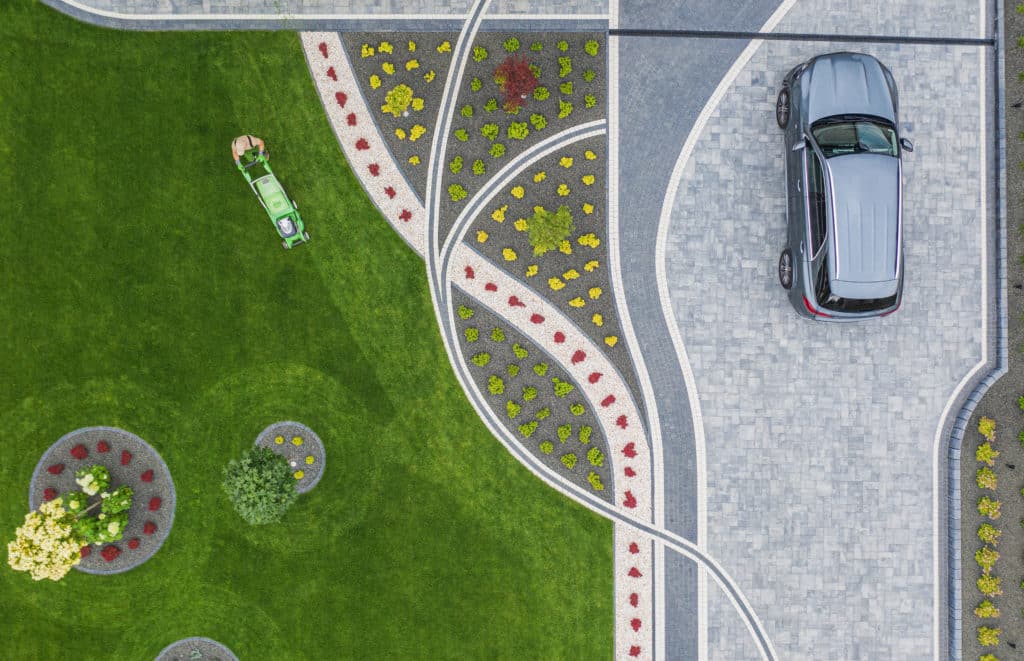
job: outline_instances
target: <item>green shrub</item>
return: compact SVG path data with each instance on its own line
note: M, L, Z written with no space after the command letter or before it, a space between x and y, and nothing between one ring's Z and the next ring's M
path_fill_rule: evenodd
M535 431L538 425L538 422L534 420L526 423L518 426L518 429L525 438L529 438Z
M990 442L986 442L979 445L976 451L976 460L983 463L993 467L995 459L1001 454L999 452L993 449Z
M535 208L534 214L528 225L528 237L535 256L540 256L550 251L558 249L562 241L566 240L575 229L573 218L568 206L562 204L554 214L539 206Z
M595 40L588 40L584 46L584 51L589 55L593 57L596 56L599 50L599 43Z
M980 514L994 520L999 518L1000 512L1001 502L996 500L991 499L984 495L978 502L978 510Z
M585 104L585 108L592 108L597 105L596 98L592 95L587 94L584 98Z
M592 427L584 425L580 427L579 434L579 439L580 443L585 444L589 443L591 437L592 431Z
M537 41L538 42L533 42L530 47L531 52L532 51L539 52L543 50L543 45L541 42Z
M582 75L585 82L589 83L593 81L596 76L595 72L592 70L586 70Z
M604 456L602 452L596 447L592 447L587 454L587 458L590 463L594 466L600 467L603 466Z
M132 505L133 490L128 485L124 485L111 492L102 500L101 511L108 515L112 515L127 511Z
M479 78L475 77L471 81L470 86L472 91L477 92L482 88L482 82Z
M603 485L598 474L592 471L588 475L587 479L590 484L595 491L603 491L604 489Z
M564 78L572 72L571 59L570 57L558 57L559 67L559 77Z
M976 584L980 592L986 596L991 597L1002 595L1003 593L1000 586L1001 582L1001 579L992 575L983 575L977 579Z
M286 511L299 498L287 459L267 448L255 447L246 451L239 460L232 460L224 467L222 487L240 516L251 525L262 525L280 521Z
M472 171L475 175L479 176L484 174L486 170L485 165L483 161L478 159L473 162L472 167Z
M575 403L570 406L570 412L577 416L583 415L585 412L585 406L581 403Z
M548 369L548 365L545 363L538 363L533 366L534 372L539 376L544 376Z
M488 58L488 53L486 49L480 46L475 46L472 53L472 57L475 62L481 62Z
M522 347L517 343L512 344L512 350L514 354L517 358L521 360L527 358L528 354L527 350Z
M498 104L496 98L491 98L485 103L484 108L487 112L493 112L498 109Z
M449 165L450 169L453 174L458 174L462 170L463 164L463 160L461 156L455 156L452 160Z
M561 461L567 469L572 470L575 466L577 462L577 458L575 454L571 453L567 453L561 457Z
M513 378L517 376L520 370L519 365L512 363L507 366L507 372L509 376Z
M545 117L540 114L535 113L530 115L530 122L535 130L541 130L546 127L547 122Z
M505 335L503 330L499 327L493 327L490 336L493 341L498 342L505 342Z
M557 436L560 442L565 443L571 435L572 431L572 424L562 424L557 429Z
M999 537L1001 536L1001 530L991 524L986 522L981 524L978 529L977 535L980 540L985 543L993 546L997 546Z
M471 361L476 365L480 367L485 367L490 361L490 357L489 353L482 352L476 354L472 356Z
M490 375L488 383L488 390L493 395L499 395L504 393L504 383L502 379L496 375Z
M534 98L539 101L545 100L550 97L550 92L545 86L539 86L533 90L533 94Z
M462 142L468 141L468 132L464 129L459 128L454 131L454 137L458 140Z
M976 482L979 488L992 490L996 490L997 486L997 478L995 473L990 468L982 467L976 471Z
M507 414L510 419L515 419L521 411L521 406L512 400L508 400L506 406Z
M552 442L548 441L542 441L539 446L539 448L542 453L547 455L552 453L554 448Z
M974 610L975 615L980 618L997 618L1000 616L1000 612L998 608L996 608L990 600L986 599L981 602Z
M495 158L499 158L504 155L505 151L505 146L500 143L495 143L491 145L489 151L490 155Z
M979 421L978 430L981 435L991 442L995 440L995 422L993 419L986 417L982 417Z
M485 123L481 128L481 134L490 141L494 141L498 136L499 132L499 128L497 124L491 123Z
M562 94L567 95L571 95L573 92L573 84L571 80L569 81L565 81L559 84L559 89Z
M537 394L537 389L531 386L527 386L523 388L523 397L524 401L531 401L536 398Z
M543 420L550 416L550 410L548 407L544 407L537 412L535 417L539 420Z
M1023 430L1019 433L1018 438L1022 446L1024 446L1024 430Z
M983 574L989 574L1000 556L998 552L987 546L977 550L974 557L977 563L982 570Z
M526 122L511 122L507 129L507 135L509 139L524 140L529 133L529 130Z
M558 118L561 119L567 118L571 113L573 109L572 103L559 99L559 109Z
M569 45L566 40L561 40L557 42L556 46L560 51L565 52L569 49Z
M467 342L471 343L477 341L479 336L479 332L477 328L473 327L469 327L464 331Z
M541 69L538 65L534 64L530 64L529 69L533 75L536 79L540 79L541 75Z
M554 394L562 399L574 390L574 386L570 383L559 379L556 377L552 379Z
M1001 629L997 628L991 628L983 626L978 627L978 640L979 644L986 647L991 646L997 646L999 643L999 637L1001 633Z
M448 192L452 201L457 202L467 197L468 193L461 185L457 184L453 184L448 187Z
M510 53L514 53L518 51L520 47L520 43L518 39L514 37L508 39L503 42L503 47L506 51Z
M71 491L60 495L61 496L64 509L73 514L77 514L87 507L88 496L84 493L80 491Z
M1021 410L1024 411L1024 396L1020 396L1018 400L1018 405Z
M460 305L457 312L458 316L463 320L467 320L473 317L474 311L464 305Z

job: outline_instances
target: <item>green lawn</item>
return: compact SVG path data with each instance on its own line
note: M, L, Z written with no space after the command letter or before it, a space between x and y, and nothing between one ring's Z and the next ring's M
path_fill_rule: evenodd
M9 541L24 515L30 474L42 452L63 433L87 425L114 425L138 434L162 453L176 481L178 501L174 527L163 549L142 567L118 576L95 577L73 572L61 583L37 582L0 564L0 657L14 659L151 659L172 640L199 634L223 641L243 659L424 658L519 659L608 658L613 650L611 525L547 488L507 454L476 417L452 373L435 325L422 262L381 219L345 164L324 116L294 33L130 33L87 27L29 0L0 2L0 191L5 229L0 247L0 540ZM249 529L231 509L219 487L220 469L268 424L281 418L303 421L324 439L328 453L326 477L276 525ZM277 173L304 212L312 243L287 252L230 160L229 140L244 130L266 138Z

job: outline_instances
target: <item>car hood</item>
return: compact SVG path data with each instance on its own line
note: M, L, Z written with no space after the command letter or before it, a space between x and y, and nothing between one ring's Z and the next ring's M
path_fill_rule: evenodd
M830 264L831 279L847 283L893 283L897 280L901 246L900 172L899 159L890 155L855 153L831 158L826 160L834 200L833 219L837 252Z
M813 124L817 120L836 115L870 115L883 118L896 123L894 101L881 65L872 57L854 53L841 53L817 58L804 74L804 84L808 122Z

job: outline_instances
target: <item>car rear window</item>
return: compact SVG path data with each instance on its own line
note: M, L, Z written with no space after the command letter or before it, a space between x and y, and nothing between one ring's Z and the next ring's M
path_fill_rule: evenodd
M828 275L828 262L827 255L822 261L816 282L815 297L819 307L832 311L848 313L857 313L883 310L894 306L897 298L895 294L889 297L874 299L856 299L839 297L831 293Z

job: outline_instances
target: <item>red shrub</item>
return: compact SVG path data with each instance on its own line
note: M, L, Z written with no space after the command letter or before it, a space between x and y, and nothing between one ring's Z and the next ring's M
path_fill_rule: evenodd
M509 111L513 111L524 103L525 98L529 96L538 85L538 81L525 58L509 55L497 68L494 73L494 79L504 94L504 108Z
M126 450L122 451L120 461L121 465L126 465L130 462L132 458L132 454Z
M85 558L89 556L91 552L91 547L87 545L80 548L80 557L84 559Z
M49 501L53 500L57 497L58 493L56 489L50 488L46 488L44 491L44 500Z
M151 535L155 533L157 529L156 525L153 521L148 521L144 524L144 528L143 532L147 535Z
M138 548L140 544L140 540L138 538L134 538L129 541L128 540L127 546L131 549L136 549Z
M110 446L106 440L100 440L97 445L97 451L101 453L105 453L110 450Z
M110 562L117 558L121 552L119 548L113 545L108 545L101 550L101 555L105 561Z
M50 474L55 474L53 475L59 474L64 470L64 464L58 463L59 464L54 464L48 467L47 470Z
M162 503L161 498L157 497L153 497L149 502L148 507L150 511L155 511L159 509Z
M73 457L80 460L85 458L88 454L88 452L84 445L78 444L72 448L70 452Z
M152 482L154 475L154 471L151 468L140 475L142 481L147 482Z

